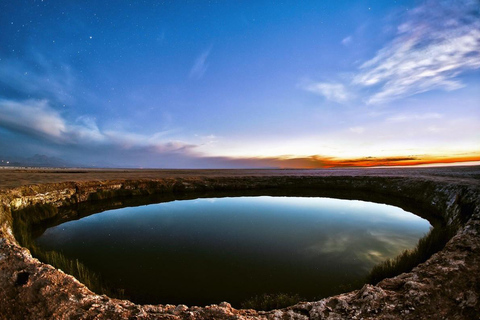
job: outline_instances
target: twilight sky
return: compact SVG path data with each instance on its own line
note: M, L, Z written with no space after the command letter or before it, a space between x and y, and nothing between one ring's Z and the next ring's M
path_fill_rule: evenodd
M480 160L480 4L479 0L451 1L156 1L110 1L20 0L0 2L0 155L29 157L37 153L62 158L79 164L105 166L179 168L273 167L319 167L361 165L400 165L424 163Z

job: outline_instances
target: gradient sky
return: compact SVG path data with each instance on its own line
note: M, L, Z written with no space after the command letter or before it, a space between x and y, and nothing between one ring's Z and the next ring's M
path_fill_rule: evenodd
M473 160L480 160L480 1L470 1L154 1L30 1L0 1L0 155L28 157L38 153L86 165L181 168L248 167L320 167L354 165L392 165Z

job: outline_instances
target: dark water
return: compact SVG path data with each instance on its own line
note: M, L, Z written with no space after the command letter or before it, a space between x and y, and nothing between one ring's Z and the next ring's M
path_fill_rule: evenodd
M130 207L107 211L49 228L35 242L44 249L61 251L67 256L81 261L93 271L98 272L111 286L124 289L127 295L138 303L163 303L199 305L228 301L235 305L253 296L264 293L297 293L308 299L319 298L337 293L351 284L362 279L373 265L387 258L396 256L405 249L414 247L418 241L430 228L429 222L397 207L361 201L321 198L260 196L254 197L216 198L176 201L137 207Z

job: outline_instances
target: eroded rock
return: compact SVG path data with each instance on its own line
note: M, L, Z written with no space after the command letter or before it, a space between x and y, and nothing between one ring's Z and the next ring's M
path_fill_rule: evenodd
M5 319L399 319L476 319L480 313L480 210L479 202L480 188L476 176L462 169L460 174L453 170L440 174L435 171L402 171L361 174L350 174L336 175L326 171L315 176L281 176L222 177L214 176L151 179L66 182L35 186L26 186L3 191L0 196L0 318ZM283 309L266 312L234 309L228 302L202 307L179 305L138 305L126 300L113 299L103 295L96 295L73 277L33 258L28 250L19 246L11 234L11 210L39 203L47 203L58 206L85 201L94 197L108 198L117 195L134 195L179 192L189 192L193 190L249 190L261 188L271 190L281 189L285 187L324 194L328 192L365 194L364 198L396 204L394 197L407 199L429 217L433 216L460 227L458 232L442 250L410 272L382 281L377 286L367 285L359 290L312 302L305 302Z

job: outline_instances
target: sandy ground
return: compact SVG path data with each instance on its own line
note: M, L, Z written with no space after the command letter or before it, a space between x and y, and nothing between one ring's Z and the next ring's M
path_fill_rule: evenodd
M399 177L411 176L419 177L424 176L430 179L462 181L474 184L480 184L480 166L461 166L455 167L413 168L383 168L349 169L318 169L314 170L304 169L209 169L189 170L135 169L89 169L29 168L14 169L6 167L0 167L0 190L26 185L74 181L130 179L134 180L143 179L177 178L196 177L269 176L384 176Z

